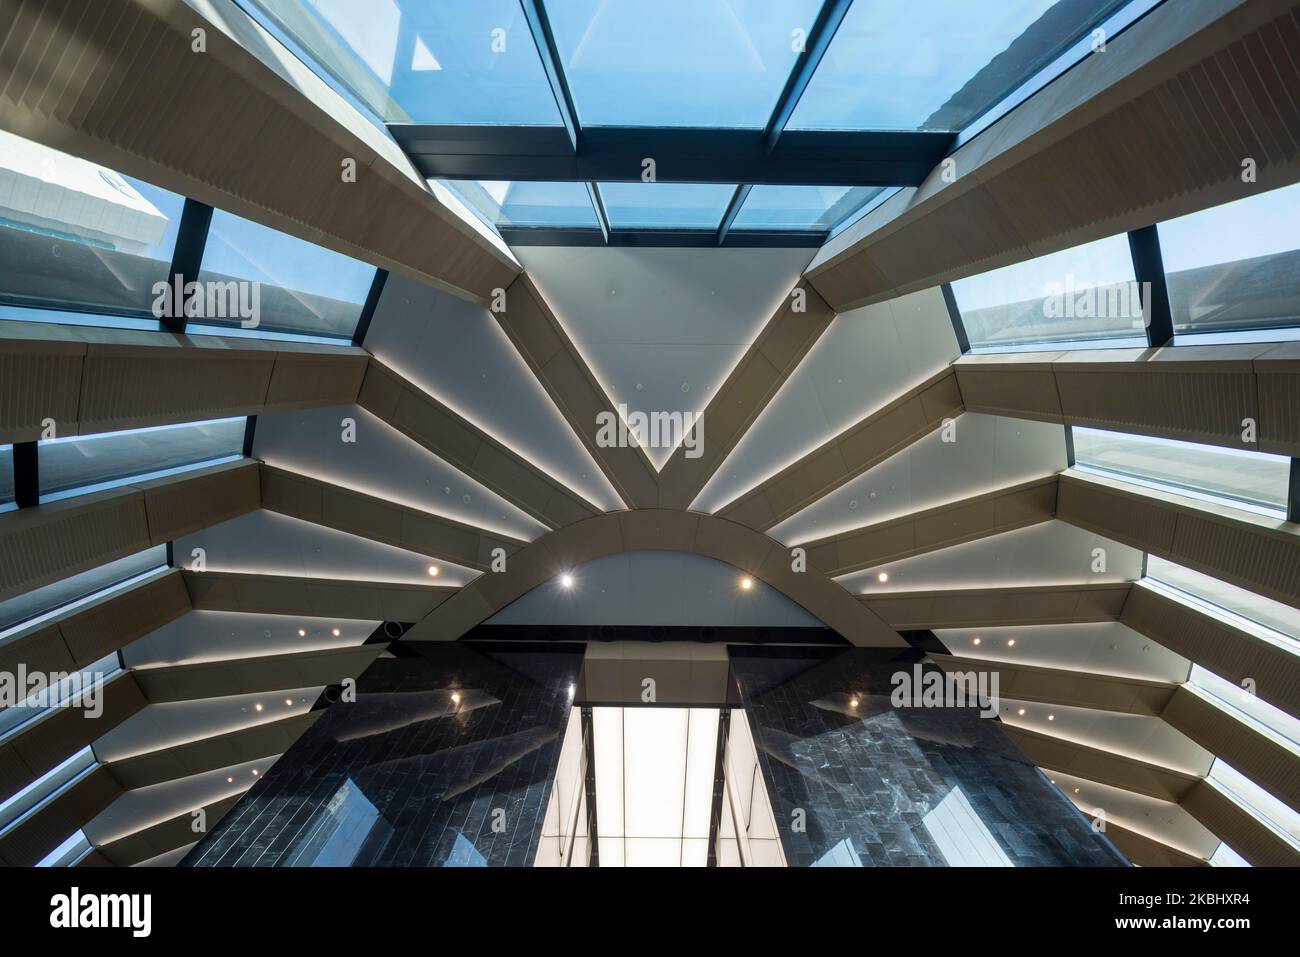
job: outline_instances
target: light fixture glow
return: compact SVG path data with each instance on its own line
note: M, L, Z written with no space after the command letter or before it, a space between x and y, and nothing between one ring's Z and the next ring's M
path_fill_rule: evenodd
M1013 638L1007 640L1008 647L1014 647L1017 641Z
M435 565L431 565L428 570L428 574L433 577L437 577L439 574L439 568Z
M307 633L305 629L299 628L297 632L299 637L305 637Z
M263 711L263 705L260 703L256 703L255 706L255 710L259 712Z
M880 583L884 583L889 580L889 576L887 572L880 572L877 577L877 578Z
M1021 716L1025 715L1026 711L1027 710L1023 708L1019 708L1017 713Z
M334 627L331 632L334 637L340 637L341 633L340 629Z
M740 584L741 589L746 591L751 589L753 585L752 579L745 577L741 579Z
M252 775L255 777L259 776L259 771L256 769L252 769Z
M560 583L563 588L568 589L573 586L574 580L572 576L566 573L561 576Z
M850 707L857 708L860 703L856 697L851 699L850 703Z
M976 636L973 640L973 644L977 646L981 644L983 638Z
M285 701L286 706L292 706L293 702L292 699L286 698Z
M1054 721L1055 717L1055 715L1053 714L1049 714L1047 719L1050 721Z
M227 782L229 783L233 783L234 779L233 777L227 777Z
M451 696L451 701L455 704L459 704L461 700L460 694L454 692Z

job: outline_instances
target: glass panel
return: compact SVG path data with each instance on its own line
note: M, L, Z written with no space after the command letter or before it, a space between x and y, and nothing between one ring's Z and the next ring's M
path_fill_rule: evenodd
M450 2L407 0L242 0L244 5L261 12L269 23L295 41L327 76L348 90L384 121L441 124L489 124L560 125L559 113L519 0L481 0Z
M167 280L184 202L183 198L96 165L0 130L0 302L15 306L65 309L86 312L117 312L153 320L154 284Z
M1218 786L1254 817L1266 825L1295 848L1300 848L1300 814L1259 786L1235 769L1224 763L1222 759L1216 759L1207 778Z
M1147 555L1146 578L1169 587L1210 610L1236 618L1233 624L1263 638L1293 654L1300 654L1300 610L1262 596L1152 555Z
M1250 867L1249 863L1225 843L1221 843L1209 861L1209 865L1215 867Z
M1193 663L1189 680L1191 685L1215 701L1218 705L1231 712L1239 719L1249 724L1294 754L1300 754L1300 720L1261 699L1253 693L1209 671L1200 665Z
M16 628L34 623L44 616L72 609L130 583L167 565L166 545L160 545L155 547L29 591L0 603L0 642Z
M855 187L776 185L755 185L751 189L732 225L732 230L793 230L828 231L858 210L882 191L880 187Z
M601 183L599 187L611 229L717 229L728 204L735 191L735 186L718 184L652 183Z
M204 286L203 306L192 300L190 322L196 326L235 327L265 332L303 333L351 340L376 271L373 266L218 210L212 218L199 277Z
M1143 297L1136 281L1126 235L1118 235L953 282L952 287L972 347L1004 348L1031 343L1077 342L1085 340L1110 340L1110 345L1144 336Z
M119 658L115 651L86 668L66 674L53 685L36 689L21 703L0 710L0 736L5 735L38 718L55 708L68 707L84 708L88 718L102 714L103 683L121 670ZM52 675L46 680L55 681L57 676Z
M458 195L488 224L494 227L519 227L586 228L599 229L599 223L585 183L576 182L442 181L444 185Z
M1175 333L1217 332L1250 329L1272 329L1300 325L1300 183L1164 222L1158 228Z
M685 127L764 128L795 63L800 38L807 36L821 4L819 0L659 0L651 6L640 0L561 0L545 5L561 60L582 125Z
M0 508L15 501L15 491L13 461L13 445L0 445Z
M38 444L40 491L43 501L94 491L126 481L171 474L180 469L241 457L247 419L240 417L197 423L190 423L43 441Z
M92 849L92 845L82 830L80 829L38 863L36 867L66 867L73 866Z
M91 747L87 746L0 804L0 835L26 816L41 807L75 780L95 767L97 763Z
M852 4L790 121L788 129L933 130L958 131L1013 91L1127 1L1123 0L1005 0L993 3L964 0L873 0Z
M1287 505L1290 468L1290 459L1282 456L1244 451L1179 441L1076 427L1073 431L1076 465L1094 470L1142 480L1181 492L1202 493L1236 505L1245 504L1284 515Z

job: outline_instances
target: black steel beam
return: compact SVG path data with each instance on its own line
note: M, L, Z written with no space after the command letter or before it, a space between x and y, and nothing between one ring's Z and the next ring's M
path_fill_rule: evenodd
M1288 505L1287 510L1287 522L1300 522L1300 458L1293 457L1290 464Z
M388 125L389 130L422 175L428 178L516 181L593 182L641 182L645 159L654 159L656 182L677 182L862 186L918 186L948 151L956 135L940 132L786 131L769 151L762 130L592 127L584 129L578 149L574 150L565 127Z
M716 235L716 245L721 246L725 245L730 230L752 188L749 184L740 184L736 189L724 213Z
M365 337L371 324L389 274L386 269L377 269L352 337L352 344L359 347L363 345Z
M1152 225L1129 232L1128 237L1136 279L1141 290L1144 304L1150 311L1150 315L1144 315L1148 344L1153 347L1161 347L1173 344L1173 332L1171 311L1157 228Z
M966 329L950 283L942 283L940 287L949 316L951 325L961 354L964 355L970 352L971 347Z
M730 708L721 708L719 714L719 720L715 756L715 769L713 784L710 818L710 831L708 845L707 867L718 867L717 854L717 845L721 827L722 813L722 803L725 799L725 761L730 723Z
M814 23L805 38L804 49L799 55L764 131L764 146L770 151L775 148L783 135L786 126L807 86L811 80L843 19L852 4L852 0L825 0Z
M574 103L544 4L536 0L521 0L522 7L541 61L549 82L572 150L578 150L581 138L581 129Z
M39 504L39 482L38 445L37 441L14 443L12 449L12 460L15 498L15 502L19 508L33 507Z
M585 762L584 787L589 852L588 867L599 867L598 821L597 817L594 740L594 721L591 707L582 706L580 710L580 722Z
M609 225L607 209L597 184L589 181L585 185L599 225L599 229L604 243L608 245L611 231Z
M203 203L187 198L184 204L172 260L167 278L169 282L179 284L179 295L174 298L181 300L179 315L164 315L161 319L164 330L183 334L186 324L183 294L184 284L197 281L205 249L207 236L214 208Z
M820 248L827 236L827 232L787 232L731 230L720 244L716 230L629 230L611 229L607 235L597 228L507 228L499 228L500 237L510 246L587 246L704 248L722 246L730 248Z

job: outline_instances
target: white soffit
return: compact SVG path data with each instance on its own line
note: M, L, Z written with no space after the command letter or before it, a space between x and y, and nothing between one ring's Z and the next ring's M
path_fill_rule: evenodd
M836 580L853 594L877 594L945 588L981 588L1133 581L1141 576L1141 551L1056 520L1051 521L949 547L841 576ZM880 572L888 573L887 584L878 582ZM1102 558L1105 562L1105 571L1094 571Z
M733 566L704 556L668 551L644 551L605 556L577 566L569 571L574 583L567 589L557 580L549 581L531 590L487 620L487 624L615 626L622 625L792 627L824 627L817 618L771 587L754 578L747 590L740 585L746 576Z
M515 251L614 404L625 404L629 412L702 412L742 355L791 292L812 254L808 249L589 248L525 247ZM672 453L670 446L646 449L655 468L661 468Z
M713 512L947 366L960 354L940 289L934 288L838 315L698 496L692 508Z
M315 651L332 648L358 646L368 639L381 622L298 616L216 611L192 611L122 648L122 657L127 668L140 668L219 661Z
M347 405L258 416L254 455L270 465L313 477L358 492L524 540L531 540L547 532L547 527L359 406ZM356 424L348 432L353 441L342 441L347 424Z
M189 568L195 548L204 548L207 571L427 585L431 584L460 586L480 575L478 571L430 557L268 510L259 509L176 540L173 551L180 566ZM436 564L440 573L435 577L429 576L429 568Z
M390 275L365 340L365 348L382 362L487 433L604 510L622 508L619 498L489 310L397 275Z
M785 543L795 544L887 520L936 506L1056 473L1067 467L1064 427L1054 424L971 413L955 418L948 427L934 431L770 530L769 535Z

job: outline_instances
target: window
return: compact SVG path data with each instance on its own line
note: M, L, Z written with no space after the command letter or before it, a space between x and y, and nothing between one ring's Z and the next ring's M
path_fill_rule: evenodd
M198 281L204 286L201 306L192 300L187 332L227 334L241 330L257 335L276 333L351 340L376 272L375 267L219 210L213 213Z
M1284 517L1287 509L1290 468L1290 459L1286 457L1152 437L1074 427L1073 432L1076 465L1085 470L1115 475L1179 493L1206 497L1232 505Z
M788 129L929 130L960 131L1086 35L1126 0L1061 0L1000 0L996 3L967 0L874 0L852 4L789 123Z
M184 198L0 130L0 300L5 318L44 319L115 324L86 314L117 313L140 321L119 324L159 328L152 309L155 284L168 279ZM60 316L17 313L15 309L60 310Z
M207 421L41 441L38 445L40 489L41 501L46 502L217 463L241 458L246 417Z
M117 653L113 652L84 669L69 673L55 684L37 690L21 703L0 710L0 736L4 736L21 728L57 708L77 707L86 695L97 696L101 694L103 684L121 670L120 662ZM93 696L85 703L90 706L95 701Z
M1158 227L1175 334L1256 331L1259 339L1277 338L1278 329L1300 326L1300 183L1161 223Z
M130 587L143 578L167 567L166 545L160 545L24 593L0 603L0 643L18 631L58 614L68 613L118 590Z
M1208 780L1215 785L1255 818L1265 825L1294 848L1300 849L1300 814L1256 784L1240 772L1228 765L1220 759L1216 759L1209 772Z
M599 229L599 223L586 184L577 182L518 182L448 181L442 184L457 194L485 223L496 228L515 227L584 228Z
M1127 236L1119 235L956 281L952 287L971 346L980 351L1010 351L1026 347L1047 347L1064 344L1090 344L1096 346L1146 346L1142 290L1136 282Z
M1261 699L1253 693L1193 663L1189 683L1193 689L1220 707L1293 753L1300 757L1300 720Z
M13 507L15 500L15 482L13 458L13 445L0 445L0 512L5 511L7 507Z
M87 746L15 794L0 803L0 835L17 826L25 819L38 811L56 796L90 773L98 764L91 747Z
M239 0L275 31L292 40L315 61L316 70L350 92L385 123L561 125L559 112L519 0L478 0L448 3L425 0L310 0Z
M659 0L650 6L640 0L552 0L546 8L565 75L569 83L580 123L589 126L711 127L763 129L767 123L797 59L800 39L806 37L821 7L820 0Z
M735 191L734 184L620 183L601 183L599 188L611 229L691 229L716 230Z
M755 185L750 190L732 226L733 230L770 230L777 231L800 230L828 232L843 220L851 216L882 192L881 188L784 185Z
M1144 583L1151 582L1168 589L1173 593L1227 619L1232 625L1256 635L1294 654L1300 654L1300 610L1152 555L1147 555Z
M40 867L68 867L75 866L94 848L83 831L80 829L52 851L35 866Z

